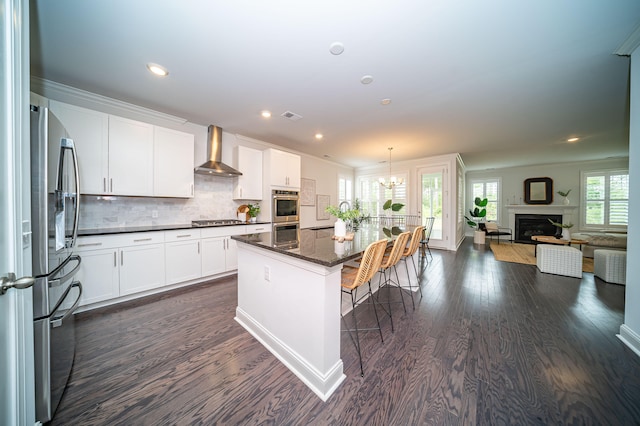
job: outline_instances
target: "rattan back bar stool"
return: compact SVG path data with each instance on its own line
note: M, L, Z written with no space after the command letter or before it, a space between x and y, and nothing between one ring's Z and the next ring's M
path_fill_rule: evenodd
M399 279L396 267L402 256L410 236L411 236L411 232L403 232L397 236L391 249L386 251L381 264L380 269L378 292L378 297L379 299L383 287L395 285L399 289L401 302L394 302L397 303L402 303L405 312L406 314L406 306L404 300L402 288L399 283ZM392 333L394 329L391 307L391 297L388 293L387 301L388 311L387 313L390 318ZM395 273L396 280L393 281L391 270L392 268Z
M411 238L408 245L403 253L401 260L405 262L406 271L410 289L413 293L413 288L411 280L411 277L408 266L409 258L411 262L416 276L418 289L420 292L420 298L422 298L422 291L420 283L420 279L415 262L413 256L415 254L419 247L425 227L423 226L418 226L413 230ZM415 311L415 304L412 292L412 303Z
M373 296L370 282L375 273L379 270L386 247L387 243L386 238L372 243L366 248L359 266L356 268L344 265L342 270L341 289L342 292L350 295L352 306L351 311L354 327L349 329L343 314L340 315L345 326L344 331L348 332L350 337L356 348L359 358L361 372L361 376L364 376L363 365L359 335L360 331L379 330L381 341L384 342L376 307L376 300ZM368 296L373 307L377 325L375 328L359 328L356 315L356 306ZM369 285L366 294L358 296L357 291L365 283Z

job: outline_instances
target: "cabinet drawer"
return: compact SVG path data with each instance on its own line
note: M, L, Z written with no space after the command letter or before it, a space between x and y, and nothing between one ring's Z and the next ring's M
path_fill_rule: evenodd
M201 238L217 237L221 237L233 235L241 235L246 233L246 225L240 225L238 226L230 226L210 227L201 229Z
M258 233L270 232L271 230L271 225L269 224L257 224L253 225L247 225L246 228L246 232L247 234Z
M200 229L182 229L184 230L179 230L165 231L165 242L184 241L188 240L201 239L201 234Z
M128 234L124 234L120 235L121 240L121 246L132 246L148 244L164 243L164 231L159 231L157 232L145 232Z

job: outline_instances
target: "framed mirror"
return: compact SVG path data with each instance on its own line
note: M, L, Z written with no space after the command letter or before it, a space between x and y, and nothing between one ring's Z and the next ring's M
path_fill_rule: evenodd
M524 181L524 199L526 204L551 204L553 200L553 182L551 178L545 177L538 178L529 178Z

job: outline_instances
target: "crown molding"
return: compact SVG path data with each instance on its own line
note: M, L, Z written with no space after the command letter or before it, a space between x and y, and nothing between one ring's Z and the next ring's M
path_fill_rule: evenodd
M613 53L620 56L630 56L640 45L640 23L633 31L629 36Z
M183 124L188 123L186 119L146 108L108 97L93 93L52 81L33 76L31 78L31 91L39 94L45 97L63 102L78 103L84 104L78 106L102 106L114 111L118 114L128 116L133 115L143 120L148 119Z

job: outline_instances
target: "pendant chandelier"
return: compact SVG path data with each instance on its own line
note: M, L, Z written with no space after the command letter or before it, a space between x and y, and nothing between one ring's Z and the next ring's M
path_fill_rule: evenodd
M398 185L402 185L404 183L404 179L400 178L396 178L396 177L391 175L391 151L393 150L393 146L388 148L389 152L389 179L387 182L384 177L379 178L379 182L381 186L383 186L388 189L392 189L396 186Z

